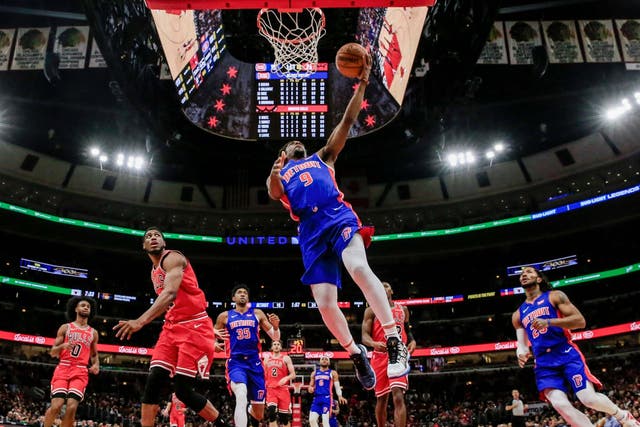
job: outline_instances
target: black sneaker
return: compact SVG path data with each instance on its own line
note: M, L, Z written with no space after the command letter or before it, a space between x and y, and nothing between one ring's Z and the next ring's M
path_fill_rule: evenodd
M356 345L362 352L358 354L352 354L350 357L354 364L356 372L356 376L365 390L370 390L375 387L376 381L375 373L371 367L369 360L367 357L367 349L361 344Z
M408 351L406 346L398 337L389 337L387 340L387 349L389 360L389 364L387 368L387 374L389 379L402 377L408 374L410 370L410 367L408 361Z

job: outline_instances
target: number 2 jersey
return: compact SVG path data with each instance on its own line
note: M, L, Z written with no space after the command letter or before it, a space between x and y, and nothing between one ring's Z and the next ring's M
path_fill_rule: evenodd
M77 325L73 322L67 323L67 333L66 331L64 342L70 344L70 347L61 351L60 356L60 364L87 367L91 354L91 347L94 337L94 329L88 325L82 327Z
M279 383L281 380L289 375L288 367L284 360L284 354L280 353L277 357L272 354L266 358L264 363L265 373L266 386L269 388L284 387L288 387L288 384L280 387Z

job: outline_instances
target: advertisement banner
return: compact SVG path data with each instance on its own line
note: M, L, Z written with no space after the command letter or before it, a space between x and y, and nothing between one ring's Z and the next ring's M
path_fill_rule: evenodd
M85 65L89 34L89 26L62 26L57 28L55 41L53 51L59 54L60 60L59 69L80 69L85 68Z
M84 278L84 279L88 278L88 270L80 268L74 267L56 265L34 260L21 258L20 263L20 268L32 270L55 275L60 275L69 277Z
M0 71L4 71L8 70L11 49L15 35L16 29L0 29Z
M578 24L583 42L584 52L587 62L592 63L598 63L621 62L621 57L616 40L613 24L611 20L579 20Z
M42 28L19 28L12 61L11 66L11 70L42 70L44 67L45 56L49 37L50 27L44 27Z
M106 68L107 66L106 62L99 48L95 39L93 39L91 49L90 58L88 68Z
M615 21L620 39L622 51L622 55L625 62L629 62L636 63L640 62L640 20L634 19L624 19Z
M542 26L546 44L546 47L550 63L580 63L584 61L580 47L574 21L543 21Z
M479 64L508 64L508 57L507 52L504 26L504 22L495 21L492 26L487 40L477 62Z
M532 49L542 44L542 40L539 29L539 23L536 21L506 21L505 23L508 36L509 54L510 62L512 65L533 64Z

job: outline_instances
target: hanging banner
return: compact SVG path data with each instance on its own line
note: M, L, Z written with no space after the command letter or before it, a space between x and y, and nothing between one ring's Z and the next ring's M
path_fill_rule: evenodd
M107 66L106 62L99 48L95 39L93 39L92 44L90 58L88 68L106 68Z
M584 61L579 44L575 25L574 21L542 21L542 26L546 44L546 47L550 63L580 63Z
M487 40L477 62L479 64L508 64L508 60L505 37L504 22L497 21L493 23Z
M640 63L640 20L629 19L624 21L624 19L615 21L620 39L622 50L622 56L625 62Z
M15 34L15 29L0 29L0 71L4 71L8 70L10 55L11 48Z
M583 42L585 58L588 63L595 63L621 62L621 58L614 33L612 20L580 20L578 23Z
M50 30L49 26L42 28L19 28L11 66L11 70L42 70L44 67L45 56Z
M539 30L539 23L536 21L506 21L505 23L508 36L509 53L510 63L514 65L533 64L532 51L533 47L543 44Z
M56 36L53 51L59 54L60 60L59 69L80 69L85 68L89 31L89 26L62 26L57 28Z

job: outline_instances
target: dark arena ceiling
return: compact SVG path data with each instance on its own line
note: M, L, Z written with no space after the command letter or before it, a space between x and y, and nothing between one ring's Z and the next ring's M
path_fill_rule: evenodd
M413 66L428 70L421 77L412 72L401 111L392 122L380 130L351 141L340 159L339 170L365 172L372 183L437 175L442 171L442 158L448 147L464 141L480 146L496 139L507 142L509 160L528 155L581 137L600 128L605 106L639 89L638 72L626 70L624 63L530 65L475 65L492 21L528 20L637 18L640 14L639 3L621 0L607 1L572 0L544 1L440 1L429 13ZM135 16L116 34L122 39L102 46L109 68L58 71L54 73L9 71L0 73L1 139L77 163L88 163L87 150L91 144L145 150L152 161L148 174L162 179L219 184L232 180L239 164L248 169L250 184L261 184L281 142L229 140L200 130L184 119L171 80L158 81L160 50L138 45L141 38L154 36L149 21ZM83 25L100 26L109 14L108 5L122 2L86 2L67 0L53 2L6 0L0 8L0 27ZM254 10L227 10L222 13L229 51L237 58L249 62L270 60L271 49L257 33ZM357 9L326 9L327 35L319 45L320 60L331 61L339 46L353 40ZM315 148L322 141L308 141Z

